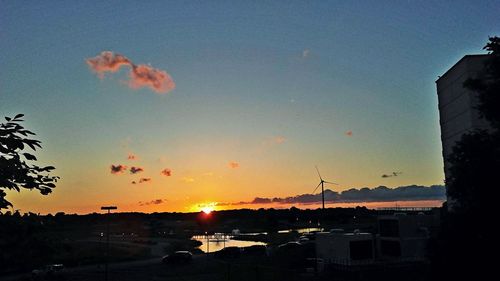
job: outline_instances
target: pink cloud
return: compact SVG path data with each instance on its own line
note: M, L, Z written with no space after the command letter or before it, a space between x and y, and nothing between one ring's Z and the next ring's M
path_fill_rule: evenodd
M119 164L117 165L111 165L110 168L112 174L120 174L124 172L125 170L126 172L127 166Z
M110 51L102 51L101 54L95 57L87 59L86 62L93 71L96 72L101 79L104 78L105 72L112 72L112 73L116 72L123 66L132 66L132 62L124 56L119 54L115 54Z
M233 169L236 169L240 167L240 164L237 162L232 161L228 163L228 166Z
M175 84L172 78L166 71L154 68L152 66L143 64L138 65L134 64L131 60L124 56L119 54L115 54L110 51L104 51L99 55L92 58L86 59L86 62L93 71L97 73L100 78L104 78L105 73L109 72L113 73L118 71L123 66L130 67L128 86L133 89L137 89L147 87L154 91L154 92L162 94L167 93L175 88Z
M283 136L277 136L274 138L274 142L278 144L282 144L282 143L286 142L287 139Z
M346 131L345 134L347 136L352 137L353 133L350 129L349 131Z
M173 80L170 75L166 72L152 67L151 66L142 64L143 65L133 65L130 73L130 77L129 86L134 89L136 89L144 87L148 87L154 91L158 93L167 93L175 88L175 84Z
M162 175L169 177L173 174L172 173L171 169L166 168L166 169L163 170L159 173Z
M127 159L130 160L136 160L137 158L137 156L131 153L129 154L128 155Z

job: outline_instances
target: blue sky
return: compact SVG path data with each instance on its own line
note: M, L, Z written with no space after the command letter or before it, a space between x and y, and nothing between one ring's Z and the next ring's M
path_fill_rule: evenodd
M314 165L319 165L325 173L341 183L340 190L356 187L386 185L392 187L408 184L442 184L443 179L435 80L465 54L480 53L488 37L500 34L500 1L272 1L257 3L250 1L85 1L69 3L61 1L0 1L0 112L4 116L25 113L27 127L37 132L44 145L39 159L56 166L63 179L49 200L34 193L9 195L16 203L26 209L49 210L54 206L71 210L86 210L98 202L118 201L131 206L140 200L170 198L172 209L181 209L195 202L245 200L258 196L285 196L311 192L315 181ZM84 61L103 52L112 50L133 60L169 72L177 88L162 96L147 88L131 89L123 82L128 78L125 69L99 80ZM153 184L139 190L130 184L130 176L110 175L109 164L125 164L128 152L137 154ZM156 172L166 167L174 171L172 178L161 178ZM81 194L79 202L62 203L71 194ZM383 179L379 175L402 170L401 176ZM241 163L239 169L227 169L230 161ZM185 177L197 180L187 184ZM286 141L274 142L279 136ZM210 179L199 179L210 173Z

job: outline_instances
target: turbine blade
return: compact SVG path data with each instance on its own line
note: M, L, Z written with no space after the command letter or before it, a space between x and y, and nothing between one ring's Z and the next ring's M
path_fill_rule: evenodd
M327 181L323 181L323 182L336 185L340 185L337 183Z
M319 170L317 166L315 166L316 169L319 177L323 182L323 180L320 174Z
M321 181L316 187L313 192L313 195L314 193L318 188L321 184Z

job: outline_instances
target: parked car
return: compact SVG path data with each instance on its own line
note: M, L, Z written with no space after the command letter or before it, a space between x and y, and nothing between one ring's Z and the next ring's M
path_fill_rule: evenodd
M168 255L167 255L162 258L162 262L165 263L170 264L183 263L187 263L192 261L192 253L188 251L177 251L172 254Z
M264 245L251 245L253 246L244 247L243 250L243 254L246 256L267 256L267 247Z
M47 278L51 278L58 279L62 277L63 277L64 271L64 265L62 264L50 264L38 269L36 269L32 271L32 275L33 279L38 280Z
M222 249L218 251L214 254L216 258L223 258L221 259L228 258L236 258L240 257L241 253L241 249L239 247L231 246L232 247L227 247Z

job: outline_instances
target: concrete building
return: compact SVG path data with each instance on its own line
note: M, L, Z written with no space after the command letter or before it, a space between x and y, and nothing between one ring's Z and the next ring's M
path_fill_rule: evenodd
M446 160L451 153L456 142L461 139L463 134L476 129L488 129L489 125L487 121L479 118L479 114L475 107L477 106L478 100L475 93L463 87L463 83L470 78L477 78L482 76L484 72L484 63L489 55L466 55L440 77L436 81L441 132L442 150L444 161L444 168L445 176L447 176L449 168L449 164ZM448 206L451 207L453 203L448 197Z
M364 263L371 262L375 259L374 238L371 233L363 233L357 232L347 233L339 229L335 229L329 232L317 232L315 240L317 257L323 260L325 264L333 264L352 265L360 262Z
M427 246L430 236L431 230L437 227L439 222L434 215L407 215L403 213L393 215L381 216L378 219L378 235L377 239L378 247L378 256L382 259L425 259L427 254Z

